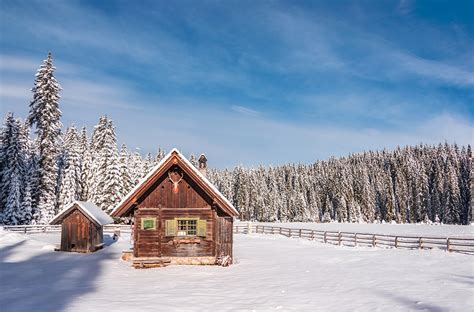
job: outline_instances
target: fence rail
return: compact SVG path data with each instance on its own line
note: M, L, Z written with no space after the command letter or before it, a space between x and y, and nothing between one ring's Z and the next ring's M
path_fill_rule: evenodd
M458 237L422 236L398 235L375 234L370 233L327 231L307 229L301 229L252 224L250 225L234 225L234 233L248 234L249 233L276 234L288 237L298 237L325 243L344 246L363 246L414 249L432 249L434 248L443 249L450 252L460 252L474 254L474 238ZM21 225L19 226L3 226L4 229L12 232L27 233L61 232L61 225ZM130 232L130 225L119 225L112 224L104 226L104 232L113 232L118 230L121 232Z
M4 229L12 232L29 233L33 233L56 232L61 232L61 225L19 225L17 226L3 226ZM130 225L122 225L111 224L107 225L104 225L104 231L109 232L114 231L118 229L122 232L130 232Z
M431 249L436 248L445 250L451 252L458 252L474 254L474 238L460 237L422 236L400 235L392 235L368 233L329 231L306 229L301 229L251 224L253 225L238 225L234 226L234 232L248 234L248 233L277 234L289 237L298 237L325 243L344 246L361 246L410 249Z

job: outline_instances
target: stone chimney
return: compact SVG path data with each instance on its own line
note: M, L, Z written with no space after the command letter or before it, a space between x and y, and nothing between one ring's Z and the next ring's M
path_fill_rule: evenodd
M207 170L207 159L205 155L203 154L201 154L198 160L198 168L202 175L206 176Z

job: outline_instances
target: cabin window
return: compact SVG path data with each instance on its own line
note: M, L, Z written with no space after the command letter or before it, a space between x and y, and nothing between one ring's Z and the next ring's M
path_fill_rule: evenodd
M197 233L197 219L177 219L178 227L177 236L195 236Z
M141 218L141 229L144 230L156 230L156 218L148 217L144 218Z
M201 220L198 218L176 218L172 220L166 220L165 226L166 228L166 236L197 236L206 237L207 225L206 220Z

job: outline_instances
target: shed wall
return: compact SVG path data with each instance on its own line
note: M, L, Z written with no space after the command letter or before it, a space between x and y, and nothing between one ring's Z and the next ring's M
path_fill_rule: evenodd
M91 221L78 209L73 209L62 221L61 241L60 250L63 251L88 252L95 252L95 247L103 242L103 233L102 228Z

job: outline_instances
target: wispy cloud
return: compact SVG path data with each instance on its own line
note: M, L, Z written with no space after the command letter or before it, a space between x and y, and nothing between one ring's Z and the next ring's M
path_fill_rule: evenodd
M250 108L242 106L236 105L234 105L230 107L232 110L241 114L254 117L260 115L260 112Z
M398 64L401 70L403 70L408 73L412 73L427 79L434 79L453 85L470 86L474 86L474 72L469 70L454 66L441 62L426 59L407 53L397 52L399 53L386 53L393 56L394 64Z

